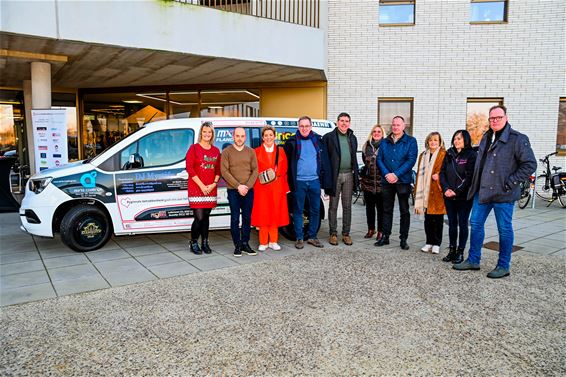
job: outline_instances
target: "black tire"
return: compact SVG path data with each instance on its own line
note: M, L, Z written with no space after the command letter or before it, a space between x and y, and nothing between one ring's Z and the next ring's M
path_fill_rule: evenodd
M531 198L531 194L530 181L526 181L522 183L521 184L521 196L518 201L518 205L520 209L525 209L528 204Z
M75 207L71 208L63 218L60 227L61 239L65 245L78 252L86 252L98 249L105 245L109 239L112 233L111 224L105 212L94 205L81 204Z
M546 174L543 174L538 177L537 178L535 184L535 194L541 199L545 201L549 202L553 200L553 191L552 187L544 185L546 184Z
M294 228L293 214L294 199L290 193L288 196L289 218L290 222L287 226L281 227L279 229L280 234L287 239L292 241L296 241L296 236ZM304 219L303 228L303 233L305 236L308 232L309 222L308 223L309 209L309 204L307 199L305 205L303 212L303 221ZM317 228L317 233L320 228L323 215L324 207L322 200L320 200L320 214L318 223Z

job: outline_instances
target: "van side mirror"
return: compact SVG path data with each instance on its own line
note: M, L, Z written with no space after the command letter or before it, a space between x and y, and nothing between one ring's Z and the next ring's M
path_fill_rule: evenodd
M134 153L129 156L129 160L124 165L122 169L123 170L127 170L143 168L144 167L144 163L143 159L141 155L137 153Z

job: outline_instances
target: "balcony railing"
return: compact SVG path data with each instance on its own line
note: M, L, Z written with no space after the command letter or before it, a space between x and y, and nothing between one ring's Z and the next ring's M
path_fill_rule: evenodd
M178 2L207 7L216 9L280 21L318 28L320 23L320 0L172 0Z

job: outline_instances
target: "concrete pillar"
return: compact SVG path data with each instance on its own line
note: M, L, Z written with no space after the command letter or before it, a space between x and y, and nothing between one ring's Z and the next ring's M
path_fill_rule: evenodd
M26 138L27 142L25 148L26 146L26 152L28 159L31 174L35 173L35 154L33 134L33 130L31 114L32 104L32 85L30 80L24 80L23 83L24 100L25 114L25 126Z
M31 76L32 98L32 109L51 109L51 67L50 63L40 62L31 62Z

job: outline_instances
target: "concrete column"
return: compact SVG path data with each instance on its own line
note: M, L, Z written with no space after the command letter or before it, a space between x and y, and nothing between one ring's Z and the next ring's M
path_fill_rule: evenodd
M31 62L31 76L32 98L32 109L51 109L51 66L49 63L41 62Z
M35 154L33 134L33 130L31 114L32 104L32 85L30 80L24 80L23 83L24 100L25 114L25 118L26 146L26 152L28 156L28 160L30 168L30 172L33 174L35 171Z

